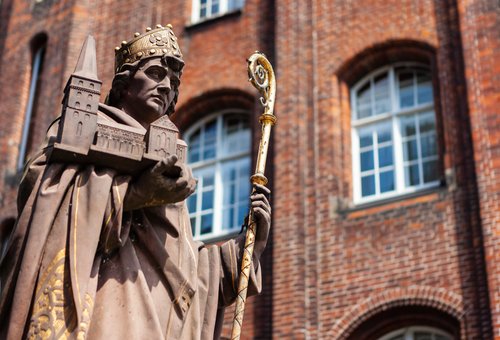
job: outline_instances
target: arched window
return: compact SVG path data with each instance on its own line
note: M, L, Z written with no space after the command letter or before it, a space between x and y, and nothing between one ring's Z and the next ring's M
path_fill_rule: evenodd
M39 84L40 78L43 68L43 64L47 42L47 36L44 34L40 34L33 39L32 48L33 52L31 72L29 91L28 99L24 116L24 121L19 150L17 166L18 171L22 169L26 160L27 154L31 146L30 140L32 121L35 114L40 85Z
M418 326L412 327L404 328L397 330L385 335L377 340L453 340L452 336L442 331L435 328L430 327Z
M251 160L250 156L251 140L251 134L248 117L245 113L232 110L211 116L189 129L186 134L186 140L188 144L188 162L192 167L194 175L198 180L197 190L188 200L188 206L193 234L197 239L209 239L229 234L240 230L241 225L249 209L249 202L250 184L249 180Z
M413 63L401 63L376 70L360 81L351 89L353 173L354 202L361 203L416 191L438 185L441 172L438 152L433 90L431 73L425 65Z

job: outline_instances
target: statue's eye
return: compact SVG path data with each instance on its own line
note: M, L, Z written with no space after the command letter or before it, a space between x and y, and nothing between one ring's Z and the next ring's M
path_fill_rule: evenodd
M145 72L148 77L156 81L162 81L165 77L167 75L167 71L163 68L159 67L149 67Z

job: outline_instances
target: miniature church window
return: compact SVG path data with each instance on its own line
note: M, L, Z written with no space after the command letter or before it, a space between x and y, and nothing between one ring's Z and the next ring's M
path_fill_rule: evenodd
M424 65L412 63L400 63L374 71L355 85L351 90L352 122L352 146L354 203L362 203L412 192L438 185L441 174L437 138L432 76L428 68Z
M188 149L187 159L193 170L194 175L198 180L197 191L187 199L193 233L196 238L205 240L230 234L239 231L249 208L250 181L249 183L251 160L250 154L251 144L251 133L247 114L231 110L209 117L189 130L186 134Z

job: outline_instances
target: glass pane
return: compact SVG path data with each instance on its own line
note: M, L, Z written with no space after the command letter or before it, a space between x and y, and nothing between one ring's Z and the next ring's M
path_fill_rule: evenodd
M192 195L188 198L187 204L188 206L188 211L192 213L196 211L196 203L197 197L196 193Z
M420 133L435 131L435 119L433 111L432 113L424 114L419 116L419 119Z
M387 142L392 140L392 136L391 131L390 129L386 129L378 131L377 136L378 134L377 139L379 144L382 143Z
M360 147L363 148L361 147L371 146L373 143L372 135L371 132L367 134L360 134Z
M430 73L426 72L418 72L417 75L417 98L418 104L420 104L429 103L433 101L433 95L431 78Z
M239 226L237 225L243 224L245 217L248 215L249 209L248 205L239 205L238 210L238 217L235 225L233 226Z
M250 182L247 177L247 179L246 180L242 179L239 184L238 201L244 201L248 199L250 192Z
M402 117L401 120L401 135L404 137L412 136L416 134L416 127L415 116L409 116L407 117Z
M219 13L219 7L218 3L214 3L213 5L212 3L212 9L211 14L214 15Z
M392 165L393 163L393 157L392 146L386 146L388 147L379 148L378 152L379 162L379 167L383 167Z
M369 150L371 151L361 152L360 156L361 164L361 171L363 171L372 170L374 167L374 163L373 150Z
M206 214L201 217L201 221L200 234L204 234L212 232L213 215L214 214Z
M248 125L247 119L239 115L226 115L224 118L223 143L223 149L225 154L229 154L239 152L247 152L250 150L251 142L251 134L250 129Z
M212 190L207 191L203 192L202 197L202 210L211 209L213 209L213 203L214 191Z
M370 86L370 82L367 82L363 87L358 90L357 97L357 103L356 107L357 111L357 117L358 119L363 118L370 116L371 116L371 103Z
M192 233L194 236L196 233L195 229L196 223L196 219L197 218L194 217L190 218L190 221Z
M215 157L216 153L216 121L214 120L205 125L204 136L204 148L203 159L210 159Z
M188 141L189 148L188 149L188 162L192 163L200 160L200 130L198 130L193 134L192 134Z
M206 187L214 185L214 175L212 174L208 174L210 175L204 175L203 178L203 187Z
M419 173L418 164L414 164L416 165L406 166L405 169L405 182L406 186L411 186L418 185L420 182L419 177Z
M390 111L390 101L389 90L388 73L383 74L378 76L374 80L374 98L375 102L374 104L375 114L378 114Z
M414 106L414 93L413 76L413 72L400 72L398 76L399 84L399 93L400 107L403 108L410 107Z
M234 224L234 217L235 209L231 207L232 208L228 208L224 209L223 214L223 226L222 224L223 229L231 229L231 228Z
M432 338L432 334L427 332L415 332L414 335L414 339L417 340L433 340Z
M439 170L439 164L438 160L435 160L431 161L423 162L423 169L424 183L426 183L438 180L440 171Z
M202 7L201 9L200 7L200 18L203 18L207 16L206 9L206 7Z
M380 173L380 178L379 176L380 184L380 191L381 193L390 191L394 190L394 172L392 171L386 171L388 172L384 172Z
M371 176L362 177L361 183L362 185L362 197L363 197L375 194L375 179L374 175L369 175Z
M415 140L411 140L403 143L403 156L405 161L417 160L418 156L417 145L417 141Z
M206 4L207 0L201 0L200 3L203 4L201 5Z
M421 147L422 157L434 156L437 155L437 149L436 136L434 133L430 134L429 134L422 136L421 141Z

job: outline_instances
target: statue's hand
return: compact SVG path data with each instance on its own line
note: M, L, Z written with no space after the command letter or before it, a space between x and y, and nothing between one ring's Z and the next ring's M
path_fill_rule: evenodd
M254 255L258 261L266 246L271 223L271 206L269 202L270 198L270 190L263 185L255 184L253 193L250 197L251 201L251 209L253 209L254 217L256 225L256 233L254 251Z
M124 204L124 210L131 210L151 206L157 206L166 204L179 202L185 199L195 191L196 186L196 182L189 167L183 163L179 163L176 155L171 155L145 171L140 175L136 181L130 183Z

